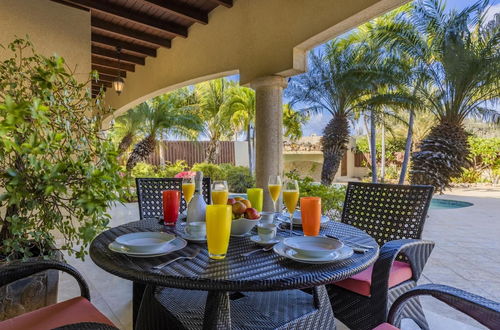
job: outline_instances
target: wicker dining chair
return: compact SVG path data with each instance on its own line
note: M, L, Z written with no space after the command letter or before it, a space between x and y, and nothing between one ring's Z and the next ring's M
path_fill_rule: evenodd
M431 284L420 285L402 294L393 304L389 312L388 323L383 323L372 330L397 330L400 325L401 321L404 316L402 312L407 304L412 300L420 296L431 296L443 302L453 308L465 314L490 329L500 329L500 303L482 297L459 289L444 285Z
M347 188L341 222L354 226L365 231L374 238L381 247L379 258L371 267L350 278L327 286L333 309L337 318L350 328L358 330L371 329L387 320L389 308L397 297L415 286L434 246L434 242L420 240L433 192L433 186L378 184L355 182L350 182ZM428 328L421 306L417 299L405 306L405 315L411 316L422 329Z
M163 216L162 195L162 191L167 190L178 190L182 192L182 178L136 178L136 186L138 199L140 219L154 218ZM206 203L210 205L211 187L211 179L207 177L202 180L203 197ZM180 208L179 212L182 213L188 208L184 198L181 198Z
M53 269L65 272L75 278L80 288L81 296L28 312L0 322L0 330L5 330L20 329L27 330L50 329L84 329L107 330L117 329L109 319L97 310L90 302L90 292L87 284L79 272L71 266L63 262L52 260L35 260L23 262L16 261L0 266L0 287L7 285L21 279L23 279L40 272Z

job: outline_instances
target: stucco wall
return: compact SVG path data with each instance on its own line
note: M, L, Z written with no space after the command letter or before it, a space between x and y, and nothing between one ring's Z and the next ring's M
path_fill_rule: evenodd
M77 9L46 0L0 0L0 44L5 46L17 37L24 38L28 35L37 51L47 56L55 54L62 56L71 70L74 70L76 79L83 82L87 80L91 71L90 12ZM0 60L4 60L7 55L5 50L0 47Z

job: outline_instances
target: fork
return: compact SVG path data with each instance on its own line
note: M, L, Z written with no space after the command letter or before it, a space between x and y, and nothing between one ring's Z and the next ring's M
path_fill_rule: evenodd
M173 259L166 262L152 267L152 269L158 270L161 269L174 262L182 259L185 260L189 260L193 259L199 254L200 250L200 248L196 248L194 253L190 256L181 256Z
M253 250L249 252L240 254L240 256L247 257L257 252L262 251L266 252L271 250L272 248L273 250L273 245L270 245L263 248L254 250Z

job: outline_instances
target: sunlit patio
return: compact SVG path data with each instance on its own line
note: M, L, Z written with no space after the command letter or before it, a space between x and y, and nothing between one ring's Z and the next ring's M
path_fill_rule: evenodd
M0 166L0 237L0 330L91 329L109 330L202 329L342 329L363 330L500 328L500 200L498 150L471 156L464 118L483 117L497 125L500 121L498 110L486 108L499 98L498 80L479 59L488 58L493 73L500 63L498 43L500 16L483 30L481 18L467 20L486 8L487 2L472 5L462 20L439 11L440 4L429 1L397 11L407 0L266 0L7 0L0 3L0 44L9 45L0 51ZM391 159L401 167L400 180L386 178L385 130L391 131L390 105L408 117L403 152ZM435 117L416 147L412 145L414 115L430 106ZM302 137L302 124L322 111L332 115L320 136ZM482 181L487 174L469 171L472 162L490 175L491 184L466 189L455 184L469 174ZM363 36L348 32L378 17L387 20ZM445 61L455 62L448 50L477 71L461 74L462 61L450 75ZM369 153L360 149L350 134L352 130L364 131ZM377 172L377 127L382 126L381 176ZM410 26L416 17L427 24L424 34ZM429 19L433 10L443 17L438 23ZM461 97L456 91L477 84ZM411 45L418 55L408 61ZM315 178L302 175L307 166ZM495 149L496 139L484 149ZM480 26L471 38L474 23ZM202 164L193 160L205 155Z

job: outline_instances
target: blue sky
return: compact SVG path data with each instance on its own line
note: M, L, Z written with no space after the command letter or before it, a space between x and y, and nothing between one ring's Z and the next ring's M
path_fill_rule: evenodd
M304 136L309 136L313 134L322 135L323 129L328 122L331 118L331 115L325 113L312 116L310 120L303 128ZM475 2L475 0L448 0L446 4L447 9L451 9L454 8L460 10L469 5ZM487 14L487 21L492 18L495 13L500 13L500 0L494 0L490 1L491 7ZM357 132L352 132L355 134Z

